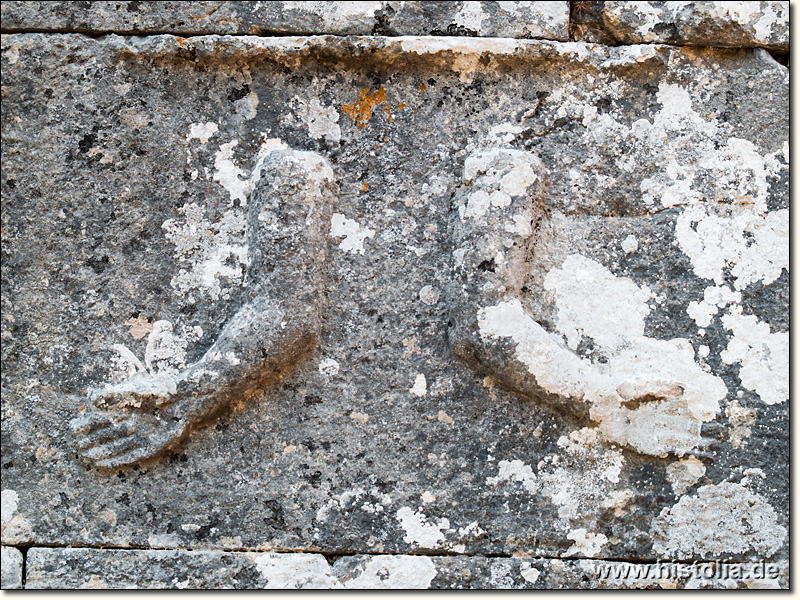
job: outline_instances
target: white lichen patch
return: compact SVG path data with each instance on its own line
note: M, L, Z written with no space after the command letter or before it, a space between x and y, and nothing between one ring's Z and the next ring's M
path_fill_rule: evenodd
M313 98L307 102L299 98L295 98L298 105L298 116L307 127L309 136L314 139L323 139L331 143L338 143L341 138L341 130L338 124L339 116L337 109L333 106L324 106L318 98Z
M500 208L508 206L511 202L512 197L524 196L530 186L538 180L537 172L542 168L537 158L527 152L511 149L491 148L491 149L474 152L465 160L463 177L465 182L471 183L471 189L466 204L459 209L461 219L481 219L493 207ZM511 222L510 226L515 229L519 227L518 223Z
M154 322L152 331L149 335L144 357L147 370L153 375L164 374L174 375L186 365L186 350L188 345L195 342L202 337L202 329L198 327L188 328L179 335L175 333L173 324L165 319Z
M693 108L689 92L681 87L661 85L658 97L664 108L655 116L652 124L644 120L636 121L630 131L641 140L649 140L661 155L658 162L667 166L663 173L642 182L645 199L659 197L663 206L686 205L677 219L675 234L680 249L689 257L695 276L714 282L704 290L703 298L690 302L687 311L700 328L708 327L721 311L728 310L721 323L733 334L722 357L727 364L741 363L739 375L743 387L757 393L769 405L788 399L788 333L771 331L770 324L758 322L757 317L742 314L741 292L752 285L770 285L789 269L789 209L767 211L768 177L788 166L785 146L763 157L752 142L732 137L722 146L714 138L721 126L715 121L704 120ZM713 188L694 186L698 179L715 182ZM681 108L682 116L676 113L676 106Z
M460 10L456 12L453 18L453 22L457 25L471 30L475 32L480 36L483 30L482 23L486 17L482 10L480 1L463 1Z
M338 374L340 367L339 362L331 358L327 358L320 361L318 368L319 372L324 375L331 376Z
M241 168L237 166L233 159L233 149L238 143L237 139L221 145L215 156L215 161L214 165L215 169L213 180L216 181L226 189L230 195L231 205L233 205L235 200L240 201L240 206L244 206L247 201L247 196L250 190L249 182Z
M651 533L654 539L653 551L665 557L683 559L698 555L703 558L728 553L746 553L754 550L760 558L770 558L781 548L787 535L786 529L778 524L776 511L761 497L739 484L724 482L719 484L703 486L693 496L684 496L672 507L663 509L653 523Z
M551 36L554 30L562 29L568 27L569 9L562 2L542 2L518 0L498 2L496 6L502 11L512 14L524 23L525 28L532 37L542 36L547 37Z
M535 583L539 578L542 573L528 562L521 562L520 565L520 574L522 578L531 583Z
M583 556L591 558L600 552L602 548L608 541L607 537L601 533L595 533L589 532L584 528L579 528L567 534L566 538L574 541L574 545L565 552L562 556Z
M19 500L18 494L13 490L3 490L0 494L0 524L4 527L9 523L17 511Z
M243 283L245 270L248 264L248 249L245 243L246 219L241 209L229 209L218 222L212 223L206 218L204 209L195 203L187 203L178 210L180 217L166 220L162 225L168 240L175 245L175 256L178 262L185 265L171 281L171 286L185 296L187 302L193 303L200 299L193 295L207 296L213 300L229 297L232 290Z
M694 108L690 90L675 84L660 83L657 98L663 108L654 115L652 123L644 119L635 122L628 131L623 125L619 133L651 148L657 153L656 164L664 165L664 171L653 177L642 179L641 188L646 202L659 201L663 207L713 201L752 206L762 212L766 207L767 190L765 161L751 141L730 137L725 146L719 147L716 138L719 127L715 120L705 120ZM695 187L695 179L701 176L715 182L714 187L701 191Z
M519 459L498 461L498 475L486 479L487 485L500 487L504 484L520 485L528 494L546 497L558 508L558 520L554 522L554 527L566 533L597 518L599 505L612 511L618 516L623 513L632 496L632 492L623 486L620 476L625 462L621 452L604 446L595 429L583 428L559 439L558 445L562 452L546 456L536 466L537 471Z
M21 543L28 542L32 534L32 529L30 523L22 514L17 514L20 507L20 500L19 496L15 490L7 489L0 491L0 533L4 543Z
M334 588L355 589L428 589L432 581L437 574L437 570L431 558L424 556L398 555L382 555L365 558L358 566L353 575L339 578Z
M702 300L690 302L687 308L687 314L693 318L699 327L704 328L709 326L719 310L732 303L737 303L741 301L741 293L733 290L726 286L715 286L708 286L704 291L704 296Z
M546 457L538 466L541 493L550 499L558 507L558 514L562 522L558 524L561 529L568 529L575 523L584 523L588 507L596 507L620 490L620 475L625 462L621 452L603 447L596 432L592 429L584 428L559 439L558 444L565 454L582 466L577 470L562 463L563 456L556 454Z
M375 235L375 231L367 227L362 227L354 220L345 218L343 214L334 213L331 220L331 236L336 237L345 237L338 246L345 252L364 254L365 250L363 244L365 239L371 238Z
M493 147L506 146L512 142L513 142L517 135L523 132L524 128L510 122L506 122L492 127L488 133L485 146Z
M777 210L762 216L753 210L744 208L732 209L727 216L717 215L713 207L701 206L686 207L678 219L676 226L676 237L682 251L689 256L695 274L699 277L712 280L719 287L725 282L725 270L729 268L736 290L742 290L752 283L759 282L764 285L768 285L778 279L784 269L789 270L789 209Z
M637 238L633 235L628 235L621 244L622 250L627 254L634 252L638 249L638 242Z
M419 397L425 396L427 393L427 382L424 374L418 374L415 379L414 384L408 391Z
M478 311L479 330L483 338L510 338L516 345L516 356L546 391L589 403L590 415L605 438L648 454L688 453L700 443L700 424L714 418L727 391L722 380L706 372L694 361L694 350L686 339L660 340L644 336L644 319L650 311L650 290L626 278L617 277L596 261L577 255L569 255L560 268L552 269L545 278L544 287L554 294L557 310L556 332L549 333L525 312L519 300L511 299ZM575 351L583 338L591 338L605 362L580 357ZM629 403L650 398L631 408Z
M495 485L504 481L521 483L524 488L532 494L538 492L538 483L531 467L520 460L515 459L511 461L501 460L498 464L499 470L497 476L487 478L485 482L489 485Z
M730 129L727 123L707 118L701 103L702 91L662 81L656 95L661 107L650 119L640 119L629 125L616 119L613 113L598 114L594 105L568 86L554 91L549 99L559 106L554 116L580 120L586 128L579 142L589 147L598 147L613 155L612 159L623 173L634 173L638 167L637 157L644 155L657 170L641 180L642 201L647 204L658 204L662 207L706 205L716 204L742 208L762 216L767 212L768 177L787 167L788 163L778 159L786 156L783 147L763 156L753 142L729 135ZM582 186L603 185L606 178L600 177L592 181L584 172L593 170L589 161L581 171L571 170L569 176ZM614 83L599 82L604 94L619 98L621 92Z
M409 507L402 507L397 511L396 516L405 532L404 541L409 544L422 548L437 548L446 537L442 530L446 530L450 528L450 521L446 518L441 518L437 522L429 521L427 516L420 511L415 511Z
M152 324L144 354L144 363L138 359L132 351L122 344L116 344L112 347L117 353L113 358L107 384L100 390L95 390L93 394L100 392L107 395L116 396L115 403L123 402L126 406L141 406L142 396L168 399L176 390L176 374L186 366L188 346L203 337L203 330L198 326L182 328L180 333L176 332L172 323L166 320L159 320Z
M722 317L722 323L733 335L721 356L724 363L729 364L740 363L739 377L744 388L756 392L763 402L769 405L780 403L789 400L789 331L772 333L769 324L759 321L755 315L741 315L741 307L735 307L730 313Z
M383 7L386 2L370 0L357 2L346 2L334 4L322 1L289 1L281 2L285 11L294 10L313 15L321 19L323 29L329 32L346 33L357 33L368 25L370 29L374 22L375 13Z
M208 122L206 123L195 123L191 124L188 139L198 139L201 144L206 144L211 137L219 131L217 123L213 122Z
M705 465L699 460L692 456L680 460L669 464L666 469L666 476L676 494L682 494L691 487L705 475L706 469Z
M261 554L252 554L256 569L262 577L266 579L265 589L329 589L334 582L329 565L322 554L286 553L265 553Z
M713 2L672 1L668 2L610 2L605 5L603 18L607 26L627 43L638 42L674 42L674 24L683 23L684 27L678 30L678 43L705 45L704 32L720 30L715 36L724 45L769 45L779 40L788 42L788 29L789 7L787 2L773 1L729 1Z
M361 488L354 488L356 489L346 490L342 494L333 496L317 512L316 517L318 521L326 521L329 517L331 510L339 510L352 511L355 507L372 514L382 512L390 505L392 501L390 496L381 492L376 487L368 491Z

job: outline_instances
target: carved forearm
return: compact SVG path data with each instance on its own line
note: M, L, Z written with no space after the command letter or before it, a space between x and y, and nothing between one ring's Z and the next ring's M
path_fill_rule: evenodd
M178 394L189 412L187 416L193 421L207 420L230 403L252 391L262 389L272 381L278 380L294 365L315 348L320 333L320 317L317 305L293 299L287 299L281 302L261 297L240 309L229 321L214 344L199 361L181 373L178 389Z
M248 269L245 294L247 302L228 322L213 345L200 360L174 377L166 374L138 373L125 382L89 394L98 410L86 412L72 422L72 428L80 435L79 448L86 459L101 467L116 467L155 457L174 447L197 426L212 419L232 403L283 377L289 369L315 348L320 332L320 307L324 286L323 274L327 258L327 237L335 185L332 169L320 155L285 149L271 149L258 159L251 181L253 187L248 202Z
M255 185L248 202L249 257L250 263L246 284L248 297L253 298L230 319L214 344L197 364L193 365L182 374L178 394L187 397L186 404L191 406L192 420L206 420L237 398L280 378L287 370L315 348L320 330L320 306L324 281L323 273L327 257L327 231L334 199L333 174L326 161L316 154L285 149L271 152L258 161L254 175Z
M494 335L499 327L509 332L518 331L520 340L526 329L534 329L539 326L524 312L521 291L537 230L546 216L543 207L545 170L539 158L530 153L512 149L492 148L474 152L465 162L463 186L456 192L450 218L451 234L454 241L452 277L449 293L451 308L449 340L453 354L480 372L491 377L514 391L543 400L568 412L581 421L588 421L588 406L582 399L580 364L563 355L563 349L554 345L539 356L530 356L531 360L553 360L558 356L564 363L565 384L571 393L566 395L548 393L521 358L525 351L514 337ZM548 346L537 346L536 351Z

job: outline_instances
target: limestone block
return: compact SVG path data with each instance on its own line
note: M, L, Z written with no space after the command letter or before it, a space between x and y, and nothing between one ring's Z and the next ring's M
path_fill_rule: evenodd
M644 564L590 560L568 560L533 558L493 558L477 556L361 555L337 558L331 565L322 554L161 550L102 550L83 548L32 548L28 555L27 589L69 588L74 589L431 589L578 589L588 587L602 589L784 589L788 587L788 561L776 563L699 563L695 565L680 563Z
M33 30L132 33L171 33L179 35L221 34L242 35L315 35L324 34L347 35L446 35L553 39L565 41L568 35L569 3L564 1L544 2L485 2L463 1L424 2L384 1L352 2L191 2L134 2L106 1L89 3L4 1L2 5L3 31Z
M619 46L481 37L209 36L11 33L3 36L2 171L2 542L10 545L227 550L304 555L325 573L320 555L431 555L438 575L454 565L469 571L443 581L489 582L528 585L520 563L469 562L469 555L556 557L575 570L579 560L783 562L788 559L788 203L788 70L762 49L728 50L657 45ZM139 568L154 582L185 583L149 554L137 554L133 566L80 571L76 550L30 550L31 572L49 551L65 581L140 585ZM229 574L212 575L216 558L193 552L199 586L233 584ZM269 584L255 565L226 557L242 586ZM352 560L347 577L381 578L381 559ZM525 558L543 576L535 585L557 587L559 579ZM582 571L563 585L590 586Z
M2 575L0 587L5 590L22 588L23 574L23 558L22 554L18 549L7 546L2 546L1 550L0 560Z
M692 1L670 2L639 2L609 1L602 4L602 22L606 31L619 42L625 44L656 43L737 48L750 47L763 47L782 52L789 52L789 1L734 2Z

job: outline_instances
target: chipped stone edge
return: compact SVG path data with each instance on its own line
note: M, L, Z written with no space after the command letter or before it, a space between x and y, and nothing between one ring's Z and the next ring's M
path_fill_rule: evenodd
M285 67L297 68L310 63L327 64L337 69L350 65L381 64L388 67L401 66L405 69L415 66L446 68L463 74L504 70L512 71L525 66L568 61L574 67L576 63L587 69L631 68L653 61L665 63L676 54L699 58L729 51L720 48L649 43L615 46L586 42L567 42L539 39L419 36L340 36L330 35L263 37L248 35L203 35L186 38L171 34L140 36L124 36L113 34L92 38L76 33L59 35L63 39L71 38L85 45L102 44L103 49L119 55L120 59L137 60L187 62L198 64L268 60ZM27 40L32 47L52 41L52 33L2 33L2 48ZM767 53L763 48L753 48L746 51Z
M337 67L347 64L381 63L388 66L399 63L406 69L414 63L450 68L460 72L506 68L511 69L548 62L567 61L596 69L600 68L632 66L652 60L666 61L672 52L689 53L715 52L710 48L697 48L658 44L641 44L617 47L585 42L564 42L536 39L417 36L384 37L376 36L336 36L328 35L272 37L217 35L204 35L187 38L170 34L146 36L123 36L112 34L95 39L81 34L62 34L61 39L71 38L86 45L101 44L109 51L118 53L122 59L193 62L198 63L252 60L271 60L283 66L297 67L310 62L329 63ZM26 39L35 46L38 41L53 40L50 33L2 33L3 48Z

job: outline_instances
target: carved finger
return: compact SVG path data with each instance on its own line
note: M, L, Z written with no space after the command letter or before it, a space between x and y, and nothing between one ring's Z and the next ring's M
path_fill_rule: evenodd
M70 427L73 433L77 435L85 435L99 428L102 428L112 424L115 420L114 416L108 413L98 412L88 412L70 421Z
M149 457L154 454L152 447L148 446L138 446L127 452L99 460L96 463L97 466L103 468L116 468L130 465Z
M123 438L113 440L107 443L95 446L84 451L82 454L85 458L95 462L109 458L130 450L134 447L139 445L141 440L138 436L132 434Z
M109 441L113 441L127 436L133 433L132 428L126 420L119 423L112 423L105 427L96 429L86 434L84 438L78 441L79 448L88 448L100 445Z

